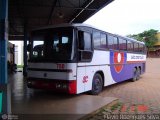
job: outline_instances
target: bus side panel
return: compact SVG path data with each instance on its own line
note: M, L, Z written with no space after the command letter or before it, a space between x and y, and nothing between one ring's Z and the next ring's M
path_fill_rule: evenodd
M86 68L86 73L87 81L85 83L85 91L88 91L92 89L92 83L95 72L100 70L99 67L100 66L89 66L87 67Z
M127 56L127 67L128 65L127 69L128 67L127 71L128 70L130 74L130 78L133 78L133 72L134 68L140 68L141 69L141 73L142 75L145 71L146 57L146 55L142 54L138 54L128 53Z
M77 66L77 94L80 93L84 92L85 90L85 84L84 79L86 75L86 71L85 73L86 69L85 63L78 63Z
M127 59L127 54L126 52L114 51L111 50L110 53L110 67L112 76L115 82L117 83L129 78L131 76L127 73L130 71L126 71L127 69L126 61Z
M66 65L66 69L69 70L68 73L69 71L68 76L67 80L77 80L77 63L67 63Z
M127 71L126 75L127 73L129 77L127 78L126 79L124 75L124 79L125 78L124 80L129 79L133 78L133 72L134 68L138 68L137 67L139 68L140 67L142 72L141 73L141 74L145 73L143 71L143 67L142 69L143 65L144 64L146 63L129 63L125 65L127 66L127 67L126 71Z
M133 73L134 67L141 66L142 66L143 62L144 64L146 60L146 55L140 54L136 54L123 52L115 51L111 51L110 54L111 71L112 76L115 82L119 82L129 79L133 77Z
M86 76L88 77L88 81L85 84L85 91L88 91L92 89L92 83L94 75L98 72L102 72L102 73L104 76L104 86L110 85L115 83L112 77L110 69L110 60L109 62L110 56L110 52L108 51L94 50L94 52L93 57L91 62L87 62L86 65Z
M104 74L104 86L106 86L111 85L116 83L113 79L111 72L110 65L105 65L107 66L100 66L100 70L102 70Z

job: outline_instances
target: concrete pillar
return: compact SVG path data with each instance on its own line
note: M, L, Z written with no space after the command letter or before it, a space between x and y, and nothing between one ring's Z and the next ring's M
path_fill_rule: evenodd
M11 106L10 102L11 103L9 98L7 97L10 97L10 87L7 76L7 49L8 33L8 0L0 0L0 91L3 93L2 98L3 98L2 101L2 113L11 113Z
M27 76L27 42L28 38L27 33L27 23L25 20L24 25L24 42L23 55L24 66L23 69L23 75L26 76Z

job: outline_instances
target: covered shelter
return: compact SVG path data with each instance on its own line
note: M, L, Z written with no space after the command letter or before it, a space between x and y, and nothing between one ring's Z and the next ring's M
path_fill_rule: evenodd
M24 52L23 50L24 65L23 74L26 75L27 59L27 42L29 33L32 29L44 26L57 24L64 23L82 23L101 9L106 6L114 0L0 0L0 91L4 93L3 96L4 96L2 101L6 101L5 102L2 107L2 113L6 113L10 112L10 104L9 97L9 84L7 76L7 41L10 40L19 40L24 41Z

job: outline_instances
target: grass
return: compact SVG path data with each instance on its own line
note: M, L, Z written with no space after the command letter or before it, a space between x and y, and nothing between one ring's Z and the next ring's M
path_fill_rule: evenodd
M119 102L118 103L113 105L112 107L111 105L111 111L113 111L122 106L122 104L123 103Z
M23 68L23 65L17 65L17 68Z

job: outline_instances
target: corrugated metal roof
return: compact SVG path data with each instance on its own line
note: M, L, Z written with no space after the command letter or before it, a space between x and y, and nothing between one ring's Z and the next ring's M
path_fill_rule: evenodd
M24 30L24 23L26 27L28 32L33 29L39 27L37 28L48 25L53 25L61 23L81 23L97 12L102 8L114 0L9 0L9 39L21 39L23 38Z

